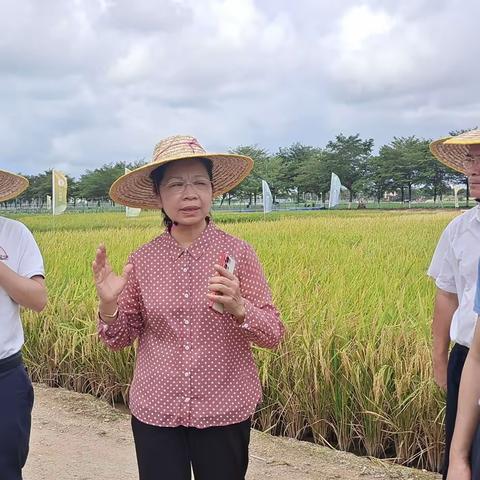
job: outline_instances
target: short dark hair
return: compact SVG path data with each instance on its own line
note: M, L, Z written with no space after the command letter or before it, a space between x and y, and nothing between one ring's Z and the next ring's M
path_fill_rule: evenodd
M172 162L169 162L162 165L155 169L150 173L150 177L153 183L153 188L155 195L159 195L160 191L160 185L163 179L168 168ZM196 160L200 162L206 168L210 181L213 181L213 165L212 161L208 158L202 157L193 157L192 160ZM162 207L163 222L166 227L170 229L174 222L170 219Z

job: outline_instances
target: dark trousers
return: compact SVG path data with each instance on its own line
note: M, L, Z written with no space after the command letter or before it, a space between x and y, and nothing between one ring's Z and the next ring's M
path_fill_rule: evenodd
M135 444L140 480L191 480L191 467L196 480L244 480L248 465L248 451L251 424L250 419L240 423L224 426L200 429L191 427L159 427L146 424L132 416L132 427Z
M447 377L447 393L446 406L445 427L446 431L445 446L445 452L443 472L443 480L446 480L448 471L450 450L455 424L458 405L459 390L462 372L469 350L466 346L455 344L450 353L448 364ZM472 444L471 456L472 472L472 480L480 479L480 426L479 426L474 437Z
M28 454L31 423L31 413L34 399L32 385L21 360L21 355L16 355L0 361L0 480L22 480L22 469L25 464Z
M469 350L468 348L459 344L455 344L452 349L449 356L447 372L447 390L446 403L445 426L445 451L444 456L443 479L446 480L449 463L449 456L456 418L458 403L458 399L461 376L466 358Z

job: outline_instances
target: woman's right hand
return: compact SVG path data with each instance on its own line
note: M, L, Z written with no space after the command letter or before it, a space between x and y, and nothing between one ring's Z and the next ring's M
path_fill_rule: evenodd
M471 473L471 468L468 460L463 459L455 460L451 459L449 464L448 471L447 480L472 480Z
M117 276L113 271L108 260L105 246L101 243L96 252L96 257L92 264L92 266L97 293L101 304L108 305L116 305L119 296L123 290L128 280L129 275L134 266L128 263L124 268L121 276Z

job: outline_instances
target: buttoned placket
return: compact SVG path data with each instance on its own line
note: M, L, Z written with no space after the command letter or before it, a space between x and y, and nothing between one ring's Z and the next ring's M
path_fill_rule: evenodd
M183 332L182 336L184 344L183 378L181 382L183 386L183 402L181 414L186 424L190 424L191 414L191 402L192 398L191 375L193 353L191 314L191 305L193 292L192 277L191 271L192 269L192 257L187 248L181 256L180 269L181 286L183 286L182 297L183 295L182 322Z

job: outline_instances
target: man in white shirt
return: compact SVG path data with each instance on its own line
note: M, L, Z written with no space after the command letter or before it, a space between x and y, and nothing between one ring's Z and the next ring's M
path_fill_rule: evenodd
M477 317L474 311L474 303L477 279L477 268L480 256L480 205L457 217L446 227L437 245L428 273L435 281L437 288L432 328L433 338L432 356L435 382L447 392L446 409L446 434L443 479L447 476L449 454L456 416L460 381L464 363L473 338ZM480 203L480 130L476 129L457 136L432 142L430 148L435 157L445 164L467 175L472 196ZM449 355L450 342L455 343Z
M21 480L23 467L28 455L33 395L32 385L23 365L21 350L24 341L20 313L20 305L40 312L46 304L47 298L45 285L43 260L37 245L30 231L20 222L0 217L0 479L5 480ZM0 170L0 202L13 198L23 191L28 185L28 181L22 177Z

